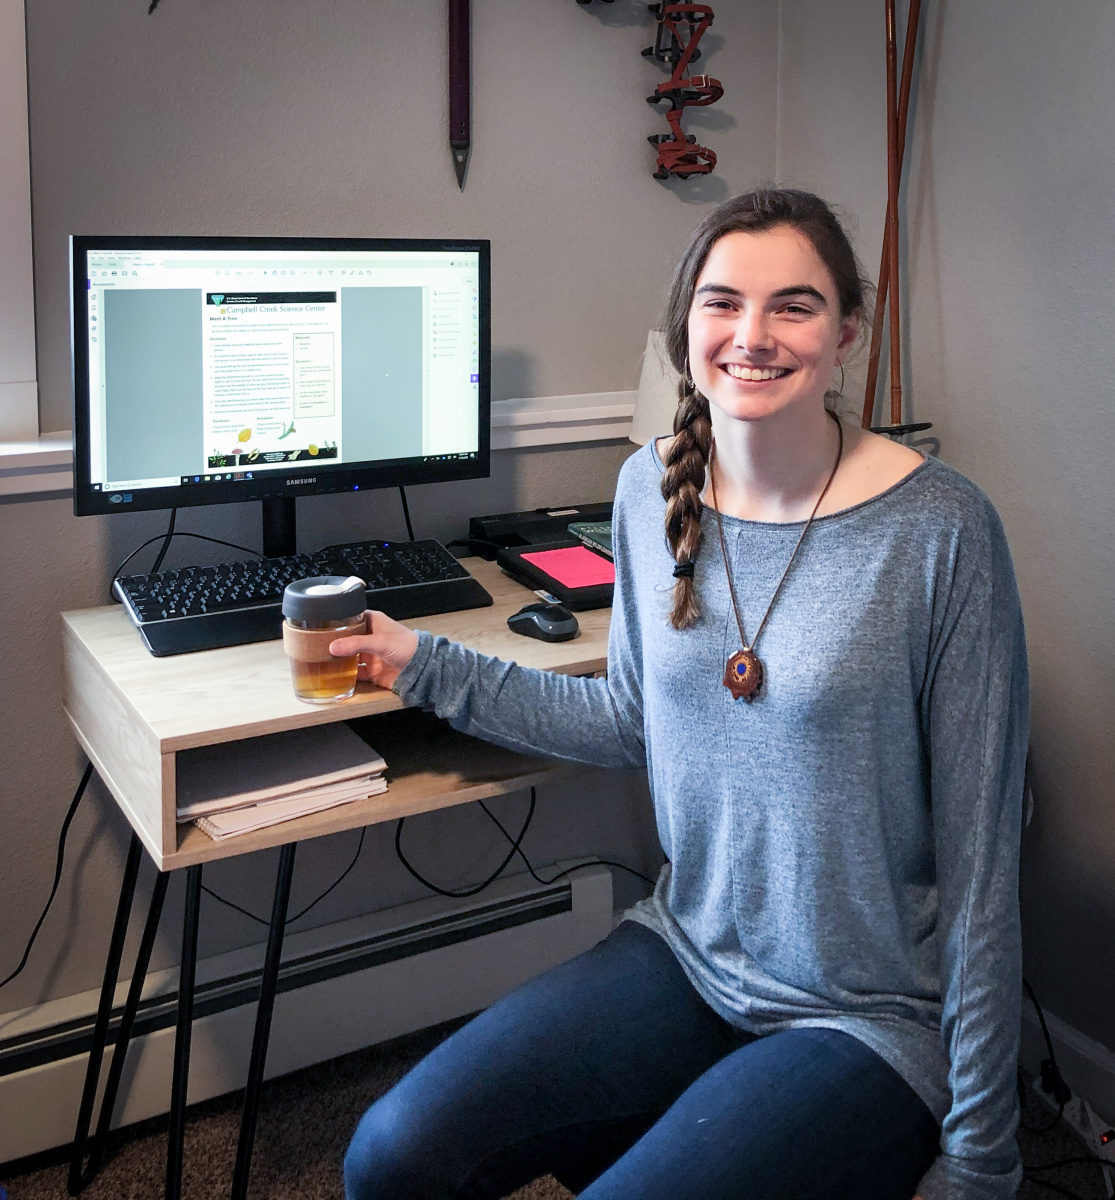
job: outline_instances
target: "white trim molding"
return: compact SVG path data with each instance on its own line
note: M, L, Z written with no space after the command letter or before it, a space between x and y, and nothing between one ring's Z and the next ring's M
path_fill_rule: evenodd
M67 431L48 434L22 441L0 441L0 496L60 492L72 489L72 435Z
M637 393L633 390L558 396L508 399L492 402L492 450L498 450L628 438Z

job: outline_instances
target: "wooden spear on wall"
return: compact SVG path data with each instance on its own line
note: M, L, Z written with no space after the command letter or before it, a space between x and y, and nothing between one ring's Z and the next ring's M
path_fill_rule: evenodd
M449 58L449 142L453 164L459 187L463 192L471 150L471 76L470 9L469 0L448 0Z
M898 198L906 140L910 95L920 16L921 0L910 0L900 83L897 88L895 0L886 0L888 199L875 311L873 320L862 423L865 428L870 426L874 412L882 341L882 328L889 297L890 333L889 372L890 376L890 427L900 426L902 422L902 397L900 343Z

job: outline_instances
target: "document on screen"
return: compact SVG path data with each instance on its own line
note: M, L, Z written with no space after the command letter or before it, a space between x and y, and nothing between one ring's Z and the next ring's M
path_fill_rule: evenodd
M322 292L206 293L204 332L204 431L208 469L248 467L311 459L337 459L341 454L341 315L336 291Z

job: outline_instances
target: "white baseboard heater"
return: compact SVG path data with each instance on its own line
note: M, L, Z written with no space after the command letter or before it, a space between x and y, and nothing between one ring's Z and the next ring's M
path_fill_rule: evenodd
M526 874L502 879L468 902L436 897L286 937L267 1062L267 1077L277 1076L482 1009L520 983L594 945L610 931L613 922L612 875L607 868L591 861L573 874L545 887ZM0 1164L72 1142L99 994L92 991L0 1017ZM188 1102L192 1103L237 1090L246 1082L264 944L198 962ZM125 1125L169 1111L177 996L178 968L150 974L136 1020L114 1124ZM103 1077L129 981L120 982ZM554 874L554 867L538 870L544 878Z

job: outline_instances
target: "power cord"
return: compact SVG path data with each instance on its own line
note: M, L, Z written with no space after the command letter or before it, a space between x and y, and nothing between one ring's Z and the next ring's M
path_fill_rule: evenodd
M502 873L516 854L521 858L530 874L538 883L547 886L587 865L606 865L626 871L653 887L656 882L630 866L610 860L596 860L591 864L584 863L563 870L546 879L539 875L521 847L521 843L531 823L536 808L536 788L530 787L530 806L519 836L514 838L482 800L477 802L482 810L497 827L510 844L511 849L499 867L482 883L466 890L456 891L441 888L421 875L406 858L401 847L401 835L406 818L402 818L396 823L395 846L398 857L409 873L426 887L440 895L456 898L465 898L477 894L492 884Z
M306 915L332 892L354 868L362 853L367 827L361 829L357 848L351 861L339 877L312 901L293 916L288 916L284 923L284 927L297 921ZM262 925L269 927L270 921L255 914L222 896L203 884L201 890L213 899Z
M66 840L69 828L92 775L93 767L89 762L84 771L61 827L58 846L53 884L46 904L31 934L19 963L13 972L0 982L0 989L12 981L22 972L28 961L31 951L56 895L59 887L63 866Z
M586 865L603 865L613 867L624 871L638 878L653 888L657 884L655 880L624 864L612 860L594 859L592 864L581 864L566 869L557 873L548 880L539 876L521 848L516 846L517 853L523 861L532 877L538 882L544 885L548 885ZM478 801L481 807L509 841L513 840L510 835L500 822L482 801Z
M489 539L470 537L465 537L452 540L446 543L447 548L461 547L470 548L473 546L481 546L497 552L509 548Z
M234 549L261 558L265 557L262 553L253 549L207 535L203 535L186 531L171 532L171 537L186 537L209 542ZM110 599L114 602L119 603L118 599L112 592L112 585L120 577L124 567L139 553L148 546L167 537L165 533L149 538L138 546L118 565L113 574L110 584ZM147 573L152 574L162 562L162 551L156 561Z
M413 542L415 537L410 515L408 503L404 486L399 486L399 490L403 511L406 526L409 540Z
M1040 1079L1043 1090L1057 1101L1059 1107L1055 1116L1049 1124L1040 1126L1030 1126L1020 1122L1023 1129L1027 1132L1041 1134L1051 1131L1062 1119L1066 1105L1071 1097L1071 1091L1065 1082L1057 1064L1053 1044L1043 1010L1034 990L1027 980L1023 977L1023 986L1036 1011L1048 1052L1048 1057L1042 1060L1040 1068ZM1022 1082L1020 1076L1019 1081L1021 1099Z
M454 898L466 898L477 894L492 884L502 873L519 850L519 844L529 828L536 806L536 788L530 787L530 806L521 831L517 839L512 839L497 821L495 822L512 843L512 848L496 870L487 879L474 887L458 891L443 888L433 883L420 874L409 862L402 851L401 841L402 833L406 818L400 818L397 824L394 841L396 852L401 863L412 876L426 887L439 895ZM481 801L481 806L491 818L491 813Z
M539 876L520 845L532 821L536 806L536 788L530 787L530 806L518 838L513 837L483 801L478 801L481 808L510 844L511 848L501 864L483 883L461 892L444 889L424 878L407 860L401 848L401 837L405 818L401 818L396 826L395 846L399 859L411 875L435 893L454 898L465 898L478 894L498 878L517 854L521 858L532 878L546 886L580 868L575 866L559 872L547 880ZM19 964L9 976L0 982L0 989L16 978L24 968L59 887L64 860L65 844L69 828L92 774L93 765L88 763L61 827L54 879L50 895L29 939ZM149 538L130 552L112 574L113 584L129 561L148 546L160 540L162 544L148 573L153 575L160 569L173 537L189 537L221 545L260 557L265 556L250 548L210 536L175 530L177 507L171 510L167 532ZM286 919L285 925L292 924L306 915L332 892L355 867L362 853L366 831L363 827L353 859L336 880L300 911ZM269 922L203 884L201 890L214 900L259 924L269 926ZM600 864L626 871L653 887L656 882L628 865L610 860L595 860ZM409 538L415 540L405 489L400 485L399 490ZM498 548L496 543L471 538L458 540L448 545L484 544Z
M168 527L161 547L158 552L155 560L149 571L149 575L157 573L162 564L174 534L177 511L177 507L171 509Z

